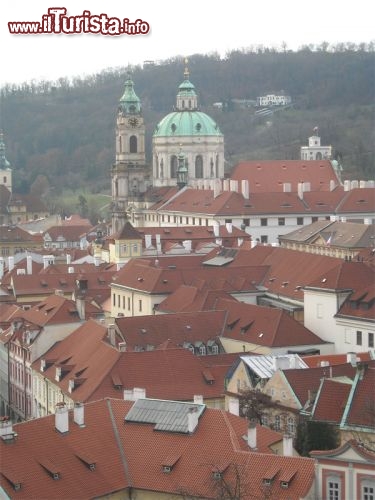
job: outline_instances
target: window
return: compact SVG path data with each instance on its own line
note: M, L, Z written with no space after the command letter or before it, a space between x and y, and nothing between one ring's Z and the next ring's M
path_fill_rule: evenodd
M287 420L287 432L292 435L296 434L295 433L295 419L292 417L288 417Z
M201 155L198 155L195 160L195 177L198 178L203 178L203 159Z
M118 295L117 300L117 307L120 308L120 295Z
M374 348L374 333L370 332L368 334L368 347L370 348Z
M340 500L341 496L340 487L340 480L339 478L335 478L329 477L331 478L328 478L327 488L328 498L327 500Z
M265 244L268 243L268 236L266 235L261 235L261 243Z
M131 304L130 297L128 297L127 302L128 309L130 312Z
M363 480L361 483L361 500L375 500L375 482L370 480Z
M275 417L274 428L276 431L280 431L280 415L276 415Z
M170 160L171 178L176 178L177 176L177 164L178 164L177 160L177 156L173 155Z
M129 147L130 153L137 153L137 137L135 136L131 136L129 142Z
M356 334L356 345L361 346L362 344L362 331L358 331L357 329Z
M268 225L268 221L267 218L261 218L261 226L266 226Z
M139 312L142 312L142 300L139 300Z
M278 225L280 226L284 226L285 224L285 218L283 217L279 217L278 220Z
M303 217L297 217L297 225L303 225Z
M117 305L116 304L116 296L117 295L113 294L113 306Z
M318 217L314 216L311 218L312 223L317 222L318 221Z
M249 218L245 218L244 220L243 218L243 224L245 227L249 227L250 225L250 220Z

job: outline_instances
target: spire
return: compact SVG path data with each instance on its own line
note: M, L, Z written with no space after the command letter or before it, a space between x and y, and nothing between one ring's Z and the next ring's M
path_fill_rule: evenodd
M188 61L186 57L185 62L184 77L184 81L179 85L176 102L176 109L179 111L194 111L198 109L198 100L196 91L195 86L191 83L189 79L190 75L188 67Z
M3 169L8 169L10 168L10 164L5 155L5 148L3 131L1 129L0 131L0 168Z
M139 97L136 94L134 90L134 83L129 74L124 85L124 92L122 96L119 101L119 110L125 113L130 114L141 114L141 105Z
M189 73L188 64L188 60L189 59L185 58L185 65L184 76L184 80L189 80L189 75L190 77Z

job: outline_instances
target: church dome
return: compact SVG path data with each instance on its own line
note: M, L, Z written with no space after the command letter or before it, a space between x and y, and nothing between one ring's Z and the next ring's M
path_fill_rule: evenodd
M206 114L200 111L193 111L185 110L170 113L162 119L156 127L154 133L154 137L165 137L188 136L223 136L218 126L213 119Z
M184 74L184 81L179 85L176 100L176 105L175 110L164 117L155 128L154 137L203 136L222 136L220 129L213 119L206 114L200 111L198 105L198 97L194 85L190 82L188 69L186 68Z

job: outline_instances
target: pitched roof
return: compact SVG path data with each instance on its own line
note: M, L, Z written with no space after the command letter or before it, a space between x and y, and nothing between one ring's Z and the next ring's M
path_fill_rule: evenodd
M374 283L375 275L375 271L370 270L368 266L361 262L355 261L341 261L339 264L323 273L309 283L307 289L314 288L329 290L353 290L355 291L361 289Z
M243 446L247 425L246 420L219 410L207 408L200 417L195 431L189 434L164 431L155 432L155 423L140 423L126 419L135 403L113 399L107 399L84 405L84 427L76 425L69 416L69 433L63 434L55 431L53 415L15 425L14 429L19 437L10 445L6 445L1 439L2 467L1 485L11 498L39 498L41 489L45 498L91 498L105 496L131 487L133 491L138 490L180 495L186 492L195 497L206 498L217 498L218 482L212 474L219 470L227 484L236 484L236 475L240 474L241 489L249 499L263 496L265 474L271 467L274 472L274 480L268 489L271 496L283 500L295 500L305 497L312 487L314 479L314 461L308 458L290 457L250 452ZM291 478L288 488L282 488L281 483L286 477ZM59 479L51 480L51 469L56 471ZM12 484L20 484L20 489L14 491ZM173 402L165 402L173 411ZM168 474L163 468L169 465Z
M375 188L356 188L347 192L340 203L337 208L337 214L346 214L349 216L353 213L370 213L370 214L375 212Z
M348 379L323 379L314 406L312 416L314 420L329 422L337 424L340 424L352 386L352 380Z
M275 308L265 307L222 299L218 299L215 306L216 311L222 309L227 311L227 316L226 327L223 333L223 337L242 342L246 342L258 345L270 347L302 346L307 345L317 345L325 343L322 339L306 328L283 310Z
M329 354L325 355L323 354L307 356L303 357L304 362L311 368L322 366L339 365L344 364L350 362L350 356L348 360L349 353L347 354ZM363 352L361 353L355 353L355 357L356 361L367 361L371 359L370 352Z
M1 242L18 242L21 244L33 243L34 245L40 243L42 246L42 239L40 235L33 235L17 226L0 226L0 238Z
M375 384L375 362L364 363L358 366L357 375L352 387L352 391L348 400L348 407L346 413L343 418L342 425L355 426L360 426L374 430L375 430L375 403L373 395Z
M358 289L347 298L335 316L341 317L361 319L367 321L375 322L375 282L367 286ZM368 275L373 275L370 270Z
M18 315L25 320L39 326L43 326L60 324L73 323L79 321L79 317L76 305L74 301L65 298L59 295L51 295L44 300L40 302L28 310L22 312Z
M186 344L193 344L198 341L202 341L206 343L210 340L217 340L222 331L225 319L225 311L206 311L202 312L182 313L176 314L136 316L130 317L116 318L115 321L127 345L127 350L144 350L155 348L167 340L175 347L182 347Z
M157 310L161 312L178 312L199 311L215 309L215 305L218 298L225 298L236 301L229 293L221 290L211 290L197 286L181 285L165 299L159 303Z
M327 459L331 458L334 460L338 457L343 454L350 449L354 450L360 457L365 459L369 463L375 463L375 453L365 447L354 439L352 439L345 442L336 449L328 450L320 450L310 451L311 456L316 459L323 458Z
M221 379L216 379L204 361L186 349L165 349L143 352L120 352L108 342L106 327L90 320L49 350L43 357L47 363L42 375L54 382L65 394L69 394L69 379L77 380L77 384L70 396L76 401L88 401L108 397L118 397L119 389L139 387L145 388L147 396L165 399L186 400L192 400L195 394L202 394L205 399L221 397L224 389L224 376L227 368L219 369ZM59 382L55 381L56 367L67 365L63 377ZM33 364L33 369L41 371L40 359ZM122 383L114 383L114 378Z
M244 161L235 166L231 175L231 179L239 180L248 179L250 186L250 192L283 192L283 183L290 183L292 192L297 190L298 183L303 182L309 182L311 185L311 191L330 191L330 182L331 180L338 184L338 180L334 170L330 161L326 160L267 160L265 161Z
M323 367L310 368L302 370L288 369L290 370L283 370L283 375L299 401L302 407L309 401L309 392L313 393L317 392L322 378L331 378L340 376L344 376L353 379L357 369L347 363L346 364Z
M48 235L52 241L74 241L78 242L81 236L85 234L93 226L89 225L64 225L60 226L55 226L51 227L44 232L42 238L46 239Z

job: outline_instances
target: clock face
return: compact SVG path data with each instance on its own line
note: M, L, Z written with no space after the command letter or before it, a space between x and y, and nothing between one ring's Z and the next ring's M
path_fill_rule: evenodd
M137 127L139 123L139 121L136 117L132 117L128 119L128 124L132 127Z

